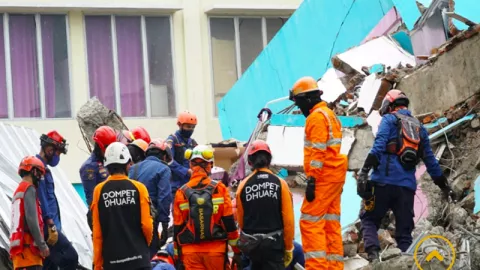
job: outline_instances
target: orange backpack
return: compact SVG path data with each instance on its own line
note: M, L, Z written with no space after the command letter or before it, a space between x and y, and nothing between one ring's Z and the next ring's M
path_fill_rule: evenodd
M418 119L414 117L401 114L397 112L392 113L397 118L398 135L396 139L394 139L388 143L387 150L389 153L396 154L399 158L402 165L406 170L410 170L415 168L419 161L422 156L423 150L421 143L421 136L420 134L421 124Z

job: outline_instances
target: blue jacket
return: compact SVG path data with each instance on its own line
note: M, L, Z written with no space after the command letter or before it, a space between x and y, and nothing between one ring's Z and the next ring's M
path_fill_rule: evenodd
M55 189L54 180L50 170L47 165L47 163L38 155L35 156L41 160L42 160L46 169L46 172L42 180L39 184L38 191L38 195L42 212L42 216L46 227L47 222L45 220L52 219L58 231L61 231L61 222L60 211L57 199L55 193Z
M415 175L415 169L407 171L403 168L397 155L387 153L387 143L391 140L397 138L398 134L397 127L397 119L393 114L388 114L383 116L372 148L370 152L376 156L381 164L374 170L371 176L371 181L382 183L406 187L415 191L417 187ZM443 174L441 169L436 159L432 150L426 129L422 125L420 132L421 140L421 144L424 150L422 161L426 164L427 170L431 177L437 177ZM401 114L411 116L410 111L404 109L397 111Z
M109 176L108 172L104 166L102 161L96 157L96 155L92 153L90 157L83 163L79 171L81 180L83 185L87 203L90 207L93 197L93 192L96 185L106 180Z
M156 221L161 222L169 222L170 206L172 202L172 196L170 183L171 175L171 171L167 164L166 164L156 157L150 156L145 159L145 160L134 165L130 169L129 174L129 178L143 183L147 188L153 205L158 213Z
M188 174L189 166L189 161L184 158L184 152L188 149L193 149L197 144L194 139L184 139L180 134L178 130L174 135L170 135L167 139L167 142L170 147L171 151L171 156L173 157L173 161L170 165L173 177L172 178L172 193L176 193L176 190L188 182L190 178Z

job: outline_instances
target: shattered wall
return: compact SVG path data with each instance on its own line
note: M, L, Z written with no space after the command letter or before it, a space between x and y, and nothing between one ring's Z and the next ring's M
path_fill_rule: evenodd
M414 114L418 114L430 112L441 112L453 105L464 100L480 90L480 49L480 35L475 36L462 42L450 51L439 56L437 60L431 65L424 66L410 75L404 78L397 87L405 92L410 96L411 108ZM436 102L431 102L433 97Z

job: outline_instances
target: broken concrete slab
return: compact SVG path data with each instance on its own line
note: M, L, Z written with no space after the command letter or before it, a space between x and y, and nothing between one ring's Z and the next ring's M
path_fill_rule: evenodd
M453 206L453 209L450 209L450 215L447 216L447 219L451 224L456 225L461 225L465 224L468 215L467 211L463 208L459 206Z
M361 169L364 163L364 161L367 156L369 151L373 145L374 137L371 128L363 128L361 129L357 129L355 135L355 141L350 151L349 158L348 170L353 171L357 171Z
M363 258L358 255L354 256L356 257L346 259L344 262L344 270L354 270L359 269L368 265L370 263L365 259Z
M470 126L474 129L476 129L480 128L480 118L476 118L472 120L470 124L472 125Z
M443 110L466 99L476 93L480 84L480 63L478 60L480 56L480 34L460 43L450 51L439 56L433 64L427 65L404 77L396 87L406 92L410 100L410 108L414 114L419 114L429 112L443 113ZM431 102L433 97L436 102ZM421 91L416 90L421 89Z
M413 265L415 264L413 256L403 255L405 256L399 256L386 261L379 262L374 264L372 269L375 270L408 270L412 269ZM370 268L362 268L362 270L365 270Z
M382 262L384 260L388 260L396 257L401 256L402 251L398 248L392 248L385 250L381 255Z

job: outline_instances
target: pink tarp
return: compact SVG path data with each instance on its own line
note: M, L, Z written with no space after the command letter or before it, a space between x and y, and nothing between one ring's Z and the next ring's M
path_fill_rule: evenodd
M421 217L425 218L427 217L429 213L428 208L428 201L426 196L423 192L420 186L421 185L417 185L417 189L415 197L414 207L414 211L415 215L414 221L416 224ZM425 165L422 165L416 169L416 176L417 182L421 177L426 171L426 168Z
M361 43L362 44L369 40L389 33L393 30L395 26L400 24L401 22L401 18L397 11L396 10L394 6L390 11L385 14L385 15L376 26L367 36Z

